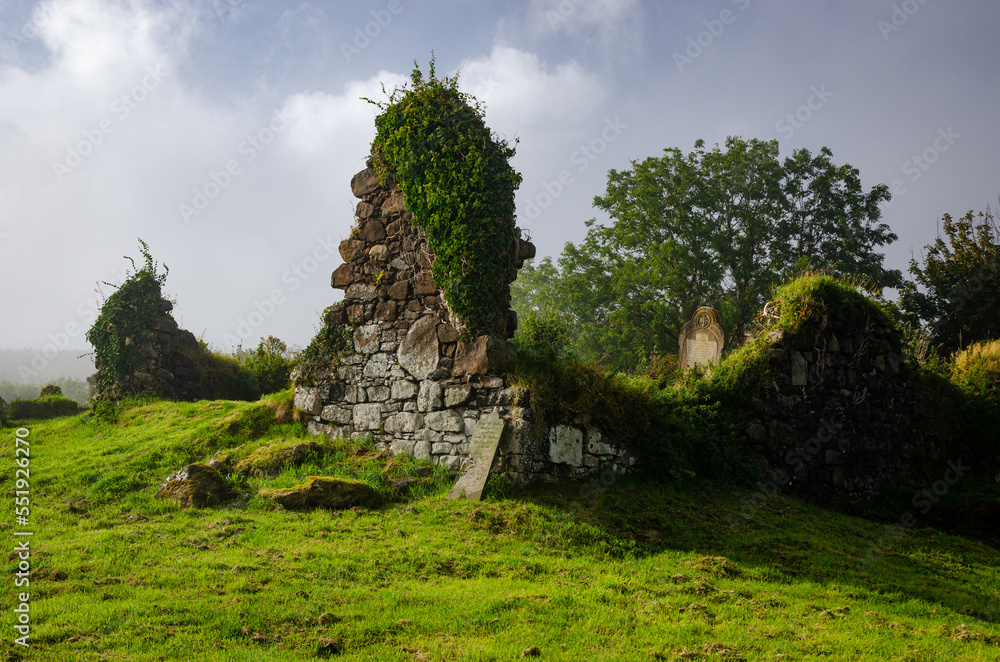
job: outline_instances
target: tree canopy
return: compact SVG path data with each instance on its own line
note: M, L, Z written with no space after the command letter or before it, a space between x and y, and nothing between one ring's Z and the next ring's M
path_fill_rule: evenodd
M972 210L957 221L947 214L943 216L942 225L945 237L939 235L934 243L925 247L922 266L915 258L911 259L909 270L915 280L904 284L901 290L900 305L913 324L923 326L932 333L935 342L948 352L967 346L974 342L1000 338L1000 231L992 211L988 206L986 211L975 214Z
M892 197L884 184L866 191L854 166L833 164L831 151L824 147L815 156L803 148L781 161L777 142L729 137L724 146L707 149L701 140L688 155L677 148L666 148L662 156L633 162L629 170L608 172L607 191L593 200L596 207L608 213L613 221L607 226L590 219L586 238L578 245L567 243L557 265L550 260L522 270L514 289L515 306L522 317L555 305L578 332L574 349L580 357L604 362L616 368L632 367L653 353L676 353L679 329L698 306L707 304L718 308L729 336L739 343L748 325L777 284L808 267L860 278L877 288L901 286L901 272L885 269L879 248L898 238L881 219L879 204Z

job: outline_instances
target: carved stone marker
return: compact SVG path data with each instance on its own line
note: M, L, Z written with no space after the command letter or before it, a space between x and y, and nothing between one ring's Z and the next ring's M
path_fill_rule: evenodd
M449 500L463 497L473 500L480 500L490 472L491 467L497 456L498 451L505 429L505 421L495 413L480 419L477 425L470 444L471 466L457 482L448 495Z
M721 359L722 350L725 344L725 336L717 313L712 307L704 306L697 309L691 319L682 329L680 335L680 343L679 364L682 369L686 370L696 366L706 366L710 364L718 364Z

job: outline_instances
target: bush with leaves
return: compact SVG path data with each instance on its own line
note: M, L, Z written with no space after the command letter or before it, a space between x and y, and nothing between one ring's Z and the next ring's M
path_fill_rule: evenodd
M458 91L458 77L437 79L432 58L427 80L415 63L410 86L393 90L387 103L372 102L383 111L376 119L377 134L373 144L374 165L383 185L399 184L416 225L426 232L431 250L437 255L432 271L435 283L443 290L445 300L467 328L466 336L488 333L504 337L510 304L509 275L513 267L516 240L514 194L522 178L508 163L515 151L505 140L494 135L484 122L484 108L469 95Z
M143 268L136 269L135 262L130 256L124 256L132 265L132 271L127 271L125 280L104 302L99 315L86 335L86 339L94 348L99 371L98 388L101 393L110 392L117 387L131 384L133 375L143 363L141 348L145 343L154 319L158 313L162 295L162 286L170 269L164 264L162 275L158 271L158 265L153 261L147 244L139 238L140 251L144 259ZM112 284L104 283L110 287L116 287Z

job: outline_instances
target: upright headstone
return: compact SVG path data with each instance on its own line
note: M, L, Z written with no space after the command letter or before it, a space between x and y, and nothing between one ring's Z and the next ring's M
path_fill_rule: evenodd
M479 420L471 440L470 449L472 464L465 474L459 479L448 495L449 500L462 497L472 500L480 500L488 478L492 465L496 458L505 428L505 421L495 413Z
M722 350L725 344L725 334L721 326L719 316L713 308L704 306L697 309L691 319L682 329L680 335L680 343L679 364L681 368L686 370L696 366L706 366L710 364L718 364L721 359Z

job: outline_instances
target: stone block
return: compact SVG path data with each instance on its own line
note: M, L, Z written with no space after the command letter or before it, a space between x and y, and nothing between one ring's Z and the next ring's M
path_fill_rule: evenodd
M462 466L462 457L455 455L447 455L443 456L439 456L436 461L438 465L450 471L455 472L459 471Z
M431 452L435 455L448 455L452 454L455 449L455 445L450 443L443 442L432 444Z
M454 408L463 406L470 400L473 392L472 387L468 384L460 384L462 385L451 386L444 390L444 406L447 408Z
M430 461L431 457L431 443L426 441L417 441L414 446L413 455L416 460L426 461Z
M351 265L347 263L344 263L337 268L333 273L331 279L331 286L336 289L345 289L353 283L353 273Z
M464 425L464 431L466 436L470 437L474 434L478 421L476 418L467 417L463 419Z
M400 215L407 211L404 194L400 189L394 189L387 200L382 204L381 215L384 218L395 215Z
M410 286L409 282L405 280L401 280L394 283L387 288L387 293L390 298L396 300L406 300L409 296L410 290Z
M398 349L397 356L400 365L416 378L421 380L426 379L437 369L440 356L435 320L430 316L424 316L415 322L410 328Z
M425 380L420 383L419 391L417 397L417 410L423 412L429 412L440 408L442 404L443 387L437 381Z
M425 417L425 424L434 431L443 432L459 432L464 431L464 421L460 414L453 410L445 410L428 413Z
M386 237L384 226L382 222L378 220L366 220L360 227L359 234L367 243L374 244L383 241Z
M377 287L366 283L354 283L346 289L345 295L345 299L351 300L368 301L373 301L377 296Z
M511 367L516 359L513 349L504 341L494 336L487 335L478 337L471 341L458 341L452 372L453 376L458 377L468 375L484 375L488 373L501 373Z
M437 287L433 280L430 272L422 272L414 280L413 285L414 293L418 296L423 296L434 295L437 291Z
M386 262L390 255L389 248L384 244L378 244L369 248L368 255L373 264L382 264Z
M414 447L415 445L413 441L403 440L397 440L390 443L390 452L395 456L413 456L414 452Z
M322 409L322 403L315 388L305 387L296 387L293 402L293 406L308 415L316 415L320 413Z
M439 432L436 432L427 428L421 428L415 432L414 438L419 441L423 441L431 443L438 443L443 441L443 434Z
M455 327L448 323L443 323L438 326L437 332L439 340L443 343L450 343L455 342L460 339L460 334L455 328Z
M389 370L389 355L381 353L377 353L372 355L365 364L362 373L365 377L382 379L386 377Z
M375 211L375 207L371 204L362 200L357 206L355 213L356 217L360 219L367 219L374 215Z
M355 262L355 260L363 255L364 247L364 242L356 239L344 239L339 245L339 252L343 260L347 263Z
M586 436L587 440L587 452L596 455L613 455L617 452L614 447L604 442L602 433L595 428L590 428L587 432Z
M379 325L372 324L358 327L355 331L354 336L354 345L355 351L367 354L371 354L377 352L379 348Z
M386 402L390 397L390 388L385 386L371 386L366 389L367 399L371 402Z
M564 425L558 425L551 428L549 434L549 457L552 462L579 467L583 465L583 453L584 431L576 427Z
M791 351L791 385L796 386L804 386L808 384L808 363L803 355L797 351Z
M399 381L393 381L391 388L391 398L394 400L409 400L418 394L418 385L410 381L401 380Z
M335 405L326 405L321 411L320 416L323 420L343 425L351 424L353 419L353 410Z
M419 429L423 426L423 415L413 412L399 412L395 417L400 432L412 433Z
M353 410L353 425L356 430L378 430L381 426L381 404L377 403L355 404Z
M377 191L379 187L378 175L373 168L370 167L355 174L351 180L351 185L352 193L358 198L362 198Z

